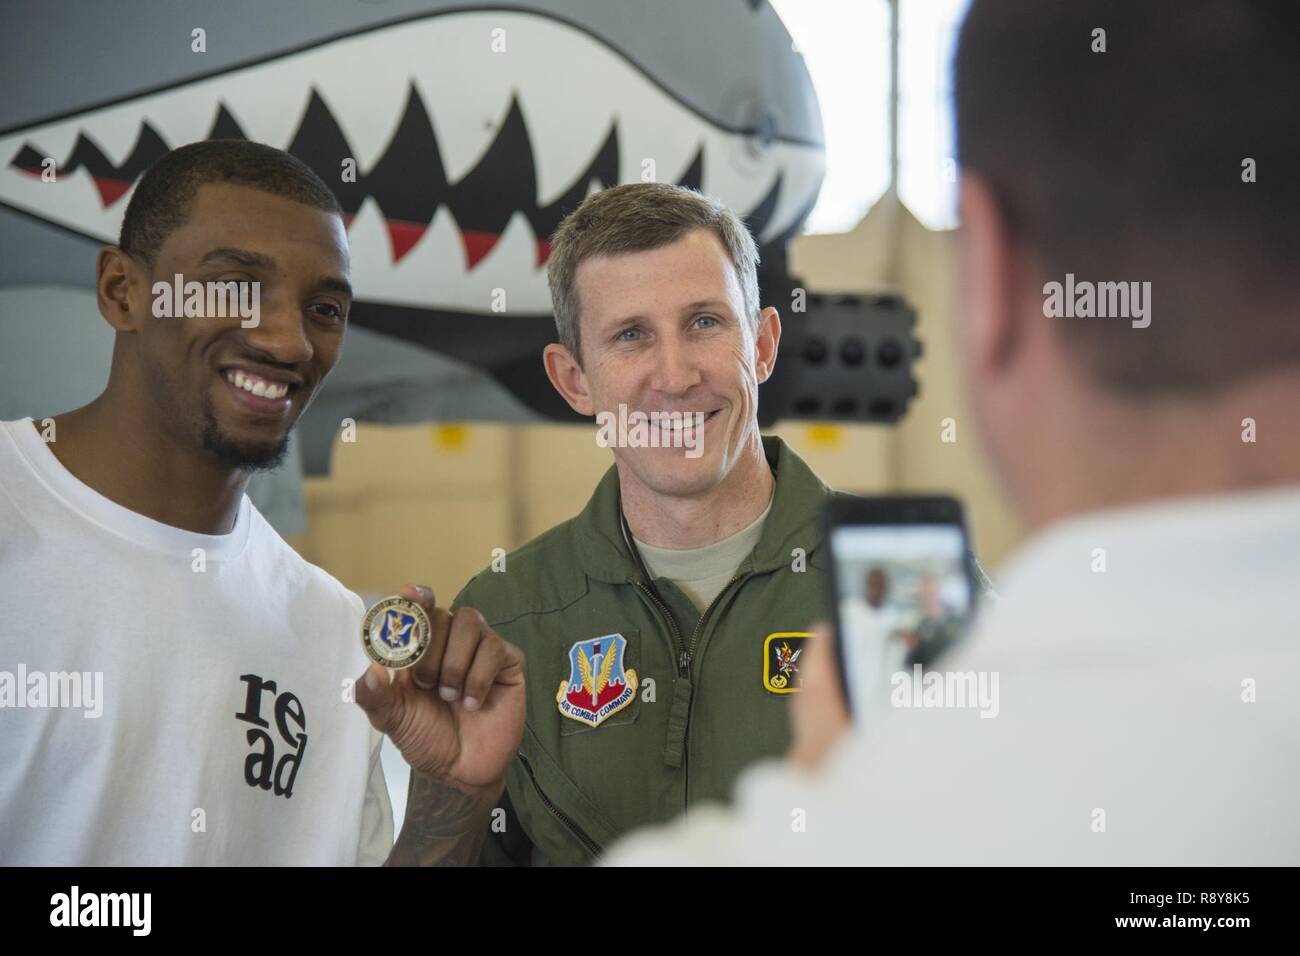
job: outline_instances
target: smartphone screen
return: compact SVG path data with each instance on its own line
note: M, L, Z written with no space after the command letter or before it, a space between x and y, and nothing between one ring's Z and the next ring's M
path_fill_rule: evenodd
M972 614L973 590L966 563L966 537L961 523L854 523L849 515L830 528L839 652L843 678L851 712L856 716L887 701L894 674L911 671L916 664L926 667L962 636Z

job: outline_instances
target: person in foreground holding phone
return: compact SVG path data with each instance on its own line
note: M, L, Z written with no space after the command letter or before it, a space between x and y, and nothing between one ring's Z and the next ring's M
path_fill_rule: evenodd
M810 647L790 760L756 769L740 780L735 811L698 810L684 824L634 835L604 857L609 864L1040 864L1197 865L1300 863L1296 735L1300 730L1300 604L1294 597L1300 574L1300 308L1294 289L1300 252L1299 126L1278 121L1300 97L1300 19L1292 3L1207 0L1022 4L1016 0L973 0L960 37L955 81L961 186L959 339L979 425L998 472L1034 534L999 577L1000 596L943 667L943 686L928 705L897 692L873 723L851 726L825 641ZM1150 282L1144 316L1065 317L1048 306L1053 283ZM956 703L946 689L982 675L1000 677L997 716ZM1092 53L1093 30L1108 33L1109 51Z

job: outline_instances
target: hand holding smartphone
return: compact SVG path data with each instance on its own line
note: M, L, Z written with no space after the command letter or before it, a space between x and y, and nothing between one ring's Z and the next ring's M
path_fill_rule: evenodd
M972 614L976 589L969 570L967 537L961 504L955 498L940 496L885 496L865 498L845 495L830 499L824 514L831 564L831 600L838 638L835 643L843 688L855 723L887 700L893 675L919 664L926 667L964 634Z

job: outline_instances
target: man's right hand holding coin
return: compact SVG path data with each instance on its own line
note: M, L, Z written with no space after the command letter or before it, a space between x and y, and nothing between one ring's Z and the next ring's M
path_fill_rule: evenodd
M375 728L388 735L413 770L404 824L388 859L388 865L465 865L475 863L496 803L504 789L504 774L522 739L526 700L523 651L496 634L473 608L460 608L453 614L437 606L431 589L409 585L397 593L423 608L431 626L427 651L412 665L394 671L373 663L356 686L356 699Z

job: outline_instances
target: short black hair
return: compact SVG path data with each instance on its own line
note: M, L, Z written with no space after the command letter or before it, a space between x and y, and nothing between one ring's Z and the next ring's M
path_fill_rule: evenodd
M1134 396L1214 390L1263 371L1300 363L1300 121L1300 3L1283 0L973 0L961 30L954 68L958 161L987 182L1012 234L1051 281L1065 282L1066 272L1093 282L1150 281L1153 306L1148 329L1112 319L1058 319L1064 341L1079 355L1095 381ZM1244 163L1254 160L1257 182L1244 182ZM1105 52L1093 52L1097 29L1104 30Z
M342 216L342 209L335 195L320 177L303 162L286 152L260 143L236 139L216 139L187 144L169 152L146 171L137 185L125 212L118 243L120 248L140 261L152 266L159 249L169 234L185 222L199 188L208 183L229 183L251 187Z

